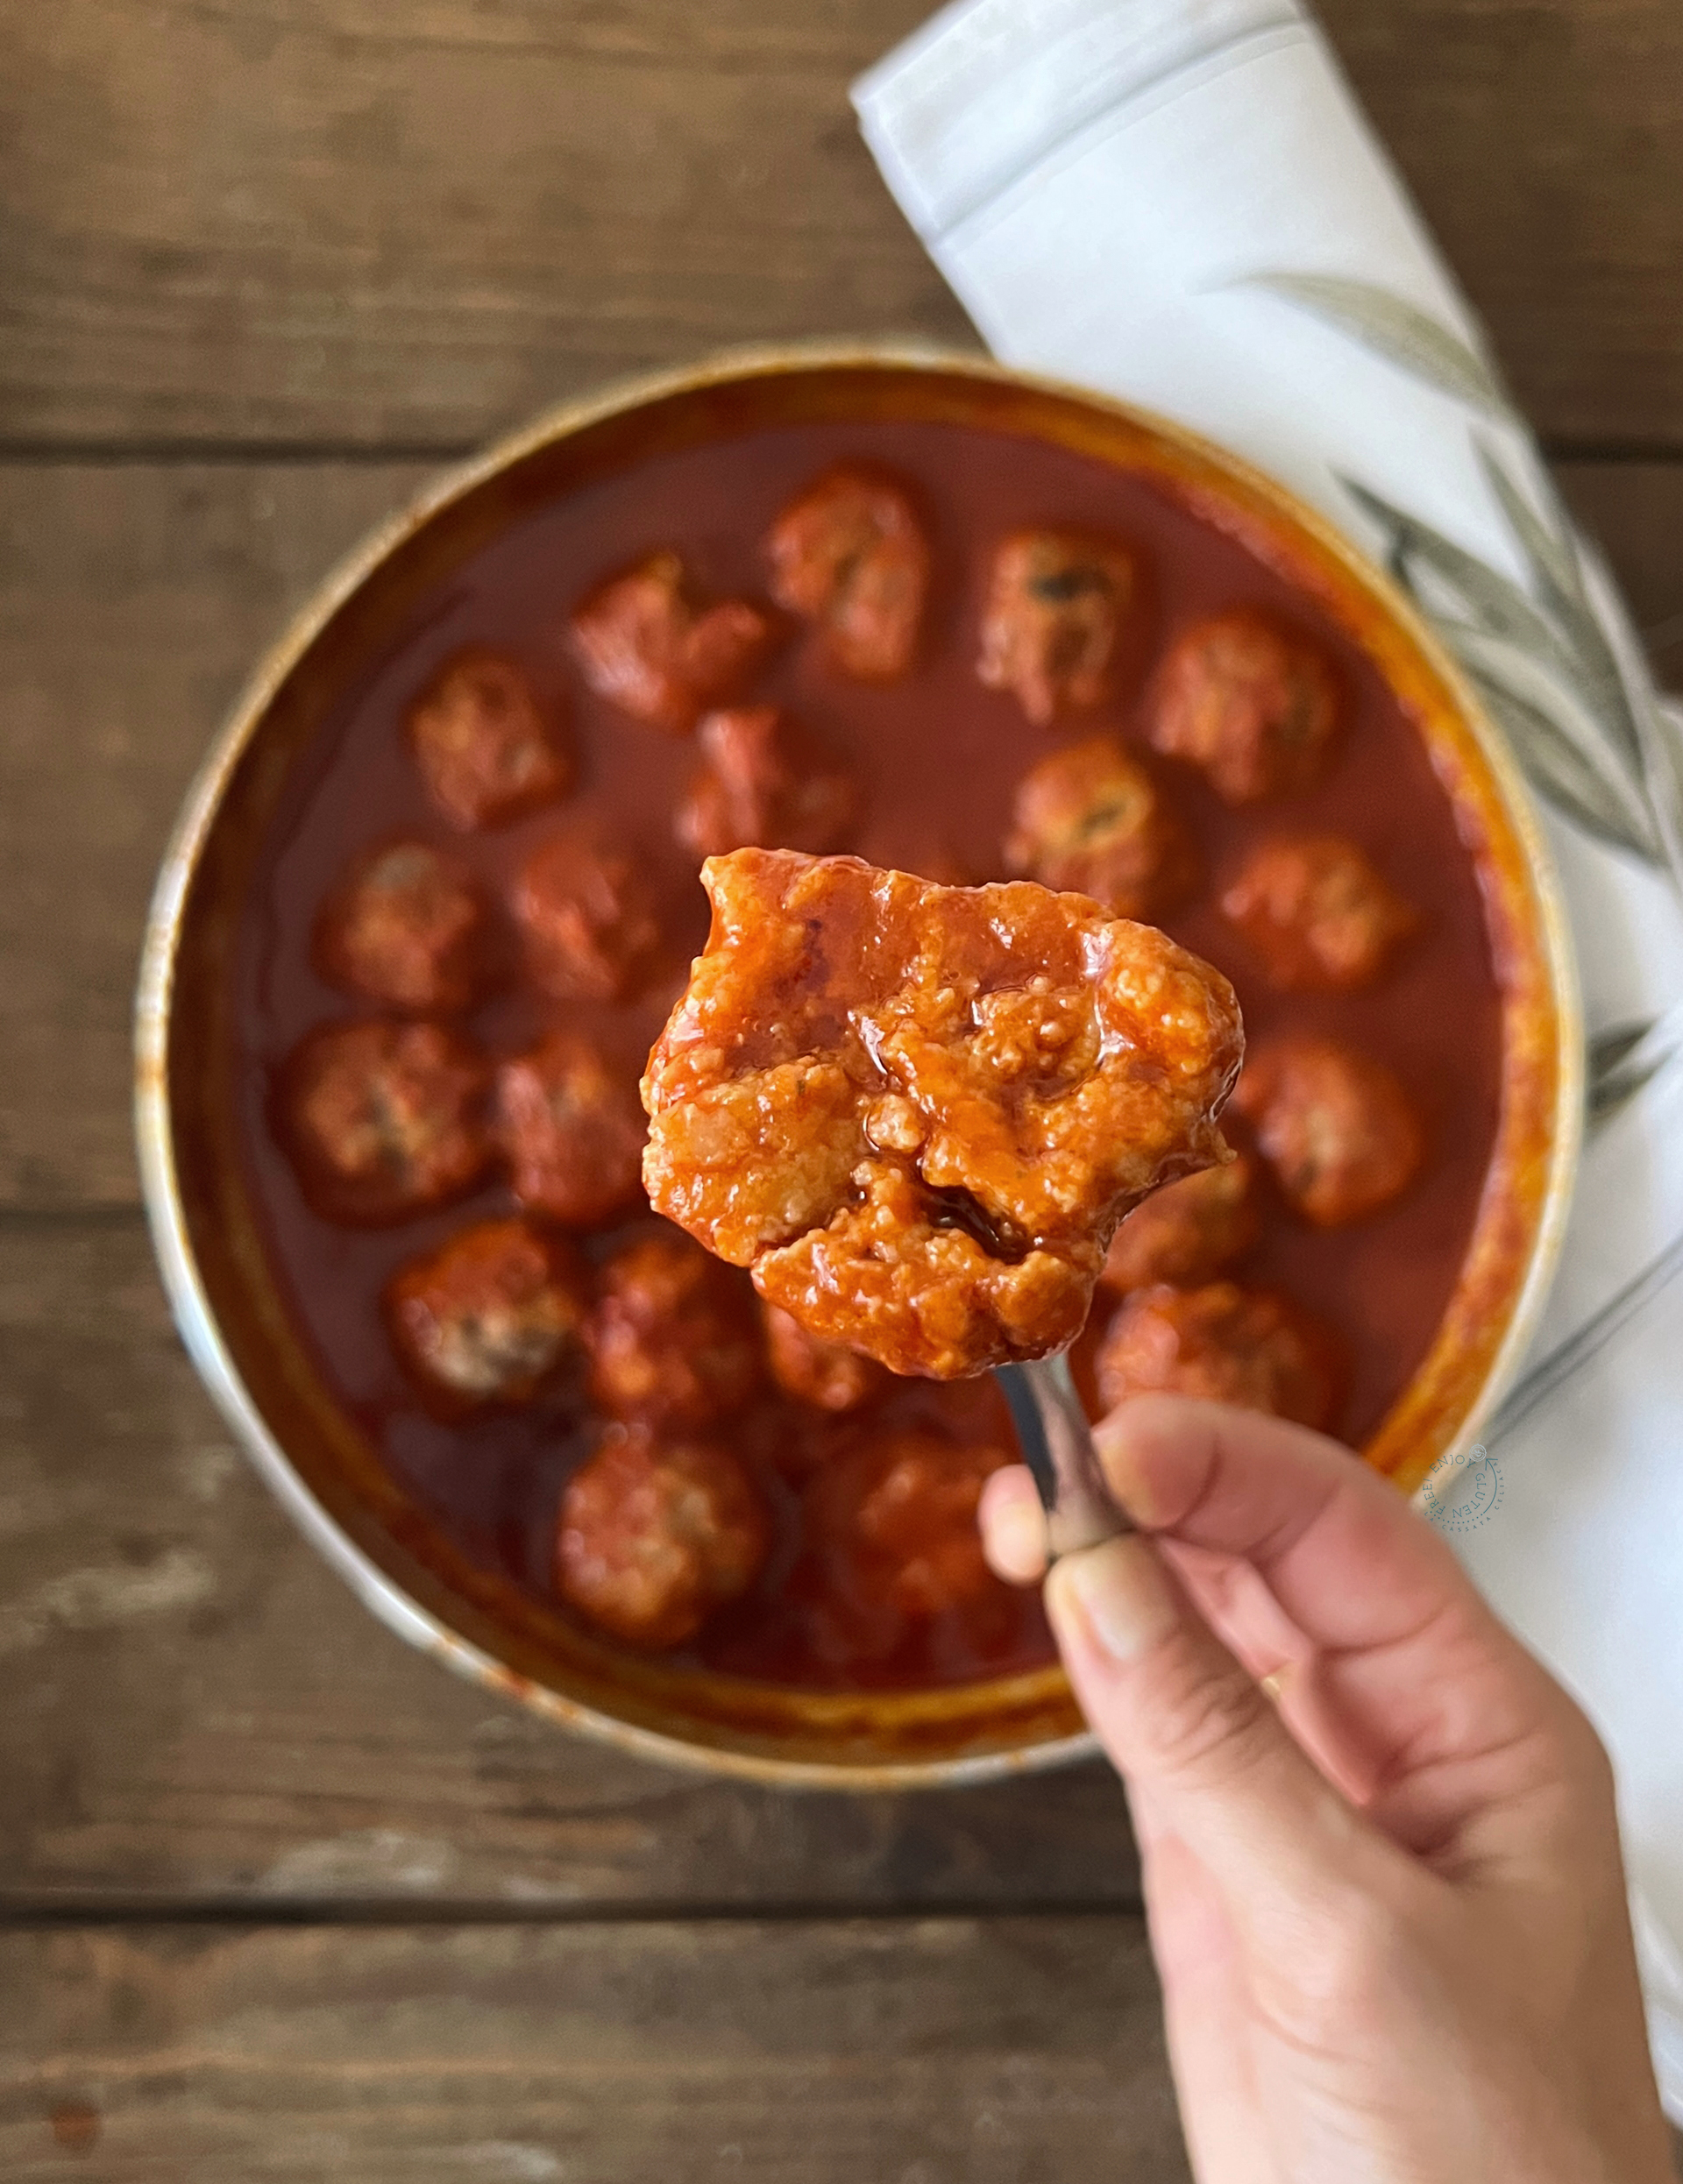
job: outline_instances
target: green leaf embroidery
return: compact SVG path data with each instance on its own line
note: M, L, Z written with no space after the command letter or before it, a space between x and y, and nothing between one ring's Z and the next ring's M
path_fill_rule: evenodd
M1560 671L1572 676L1578 664L1553 627L1519 586L1432 528L1352 479L1339 480L1360 506L1391 532L1394 550L1401 555L1404 567L1416 557L1459 595L1474 620L1490 633L1550 660ZM1416 597L1422 597L1420 587L1410 578L1408 587Z
M1469 668L1480 670L1509 685L1547 713L1559 729L1589 755L1632 812L1646 819L1648 806L1635 768L1616 762L1606 748L1608 730L1604 717L1594 709L1594 692L1576 678L1563 677L1551 662L1481 626L1438 612L1434 613L1435 624Z
M1253 287L1295 303L1358 340L1374 353L1440 391L1509 420L1516 414L1495 369L1474 346L1419 307L1382 287L1358 280L1330 275L1273 272L1248 275L1230 285Z
M1651 863L1658 862L1658 847L1646 826L1636 819L1608 778L1545 712L1508 686L1469 665L1468 673L1507 734L1522 767L1536 789L1587 832Z
M1546 524L1501 461L1495 449L1484 435L1474 435L1474 446L1484 477L1520 543L1540 589L1551 600L1588 611L1577 553L1569 526L1558 532ZM1559 517L1558 502L1550 510Z
M1593 1133L1600 1131L1648 1086L1680 1051L1674 1010L1665 1017L1614 1026L1593 1038L1588 1044L1586 1095L1587 1120Z
M1683 722L1674 709L1659 704L1644 706L1639 720L1644 777L1658 839L1665 848L1672 876L1683 885Z
M1603 618L1591 578L1601 571L1545 472L1526 490L1485 435L1474 430L1472 442L1488 490L1505 521L1530 579L1528 589L1354 479L1339 482L1381 531L1386 567L1449 643L1503 729L1524 772L1538 791L1587 833L1665 869L1683 896L1683 709L1656 698L1633 639L1621 650L1620 626ZM1523 431L1524 427L1492 365L1460 336L1404 299L1367 282L1324 275L1271 273L1236 283L1271 293L1318 316L1416 379ZM1587 1103L1591 1131L1601 1128L1683 1052L1683 1003L1656 1020L1613 1027L1589 1043Z
M1550 486L1547 491L1555 528L1546 528L1487 441L1475 436L1475 446L1484 475L1524 553L1544 602L1561 628L1595 718L1621 748L1626 762L1639 776L1643 770L1642 741L1625 682L1588 592L1581 552L1571 520Z
M1495 713L1534 787L1586 831L1650 862L1662 862L1665 842L1637 753L1637 728L1611 652L1596 624L1597 650L1586 661L1579 624L1566 635L1520 586L1438 531L1355 480L1339 481L1386 535L1388 567L1448 642ZM1559 691L1554 713L1502 673L1492 646L1510 646ZM1568 692L1576 707L1626 760L1627 777L1578 739L1557 715ZM1676 819L1683 840L1683 738L1679 738ZM1580 570L1567 579L1584 601L1579 615L1594 624Z

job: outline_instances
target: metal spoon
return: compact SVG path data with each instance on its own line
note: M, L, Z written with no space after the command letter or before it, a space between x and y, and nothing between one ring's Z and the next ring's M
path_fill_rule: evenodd
M1009 1405L1024 1457L1033 1476L1046 1514L1048 1561L1136 1529L1115 1502L1103 1478L1086 1415L1072 1379L1067 1352L1042 1359L998 1367L995 1374Z

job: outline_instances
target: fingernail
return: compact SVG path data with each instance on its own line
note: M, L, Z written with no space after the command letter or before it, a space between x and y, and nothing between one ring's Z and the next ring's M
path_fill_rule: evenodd
M1017 1578L1033 1578L1043 1566L1047 1556L1045 1520L1038 1500L1030 1496L999 1500L988 1512L985 1544L989 1559L1000 1572Z
M1184 1510L1191 1485L1188 1462L1211 1436L1208 1414L1217 1407L1198 1399L1161 1393L1140 1393L1127 1397L1093 1429L1095 1443L1108 1485L1118 1504L1144 1532L1162 1529Z
M1118 1663L1133 1659L1171 1633L1181 1620L1180 1605L1154 1549L1143 1538L1132 1536L1115 1539L1058 1562L1048 1578L1046 1593L1047 1612L1061 1636L1066 1614L1078 1620L1095 1645Z
M1136 1522L1148 1523L1153 1516L1149 1481L1137 1460L1133 1418L1128 1415L1133 1405L1150 1399L1135 1398L1095 1426L1092 1435L1102 1469L1114 1498Z

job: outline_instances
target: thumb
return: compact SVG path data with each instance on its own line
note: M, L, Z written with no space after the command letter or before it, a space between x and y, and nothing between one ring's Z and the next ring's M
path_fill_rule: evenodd
M1046 1606L1064 1662L1088 1720L1131 1789L1143 1793L1158 1820L1194 1850L1240 1923L1254 1933L1274 1906L1294 1925L1293 1907L1324 1902L1339 1883L1371 1889L1395 1874L1398 1854L1326 1781L1291 1737L1262 1690L1207 1627L1150 1541L1135 1534L1059 1560L1046 1580Z

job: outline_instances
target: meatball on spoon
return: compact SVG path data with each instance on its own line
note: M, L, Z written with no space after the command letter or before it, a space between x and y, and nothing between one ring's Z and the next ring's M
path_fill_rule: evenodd
M707 861L702 876L714 911L707 947L651 1055L642 1093L651 1121L643 1176L653 1206L723 1259L749 1268L756 1290L820 1340L842 1342L898 1373L945 1380L1055 1358L1081 1333L1117 1223L1154 1188L1231 1159L1216 1120L1237 1075L1244 1046L1237 1003L1223 976L1150 927L1116 918L1093 900L1023 882L971 889L939 886L850 859L749 849ZM1042 1477L1050 1484L1054 1455L1077 1462L1070 1439L1080 1414L1064 1365L1013 1386L1033 1400Z

